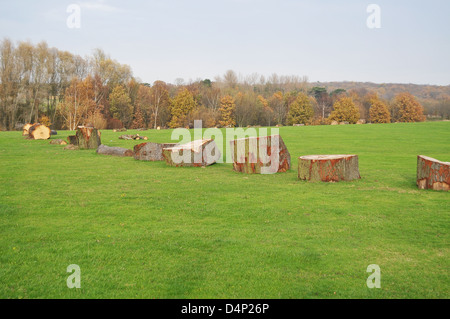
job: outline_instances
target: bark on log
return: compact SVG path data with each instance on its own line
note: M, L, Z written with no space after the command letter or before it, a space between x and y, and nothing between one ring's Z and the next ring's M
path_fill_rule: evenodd
M29 128L29 133L28 137L31 139L40 140L49 139L51 135L51 131L50 128L44 125L38 123L33 125Z
M230 141L231 151L231 155L233 162L233 169L238 172L264 174L270 174L280 172L285 172L289 170L291 166L291 161L290 154L280 135L271 135L273 136L255 137L243 138Z
M349 181L356 179L360 179L358 160L358 155L310 155L299 157L298 174L298 178L301 180L330 182Z
M59 145L67 145L67 142L61 139L54 139L56 140L52 140L51 139L50 144Z
M97 149L101 144L101 140L99 131L96 128L83 126L78 126L77 129L76 135L80 149Z
M211 165L221 158L221 154L214 140L212 139L204 139L200 140L196 140L189 143L168 148L163 148L163 156L167 164L171 166L182 167L191 166L198 167Z
M119 147L112 147L105 145L101 144L97 149L97 153L99 154L116 156L123 157L132 157L134 152L130 149L123 148Z
M129 140L148 140L148 137L142 136L139 135L139 134L136 134L132 135L122 135L118 138L120 139Z
M73 136L68 136L67 139L70 145L71 144L77 146L78 146L78 139L76 135L71 135Z
M25 124L23 127L23 131L22 135L24 136L28 136L29 134L29 128L34 124L27 123L29 124Z
M156 143L149 142L138 144L134 146L134 157L136 160L151 161L165 161L162 153L164 148L169 148L179 145L176 143Z
M450 191L450 162L442 162L433 158L421 155L419 155L417 162L417 185L419 189L428 189Z

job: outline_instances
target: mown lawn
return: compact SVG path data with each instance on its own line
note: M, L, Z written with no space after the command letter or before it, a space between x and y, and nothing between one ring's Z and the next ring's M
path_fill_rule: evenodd
M17 132L0 132L0 298L411 298L449 298L449 232L450 192L418 191L415 182L417 155L422 154L450 162L450 122L333 126L281 127L280 133L291 154L292 171L273 175L246 175L234 172L231 164L217 164L204 168L170 168L162 162L145 162L96 154L95 150L69 151L45 141L26 140ZM362 180L340 183L310 183L297 180L297 157L310 154L358 154ZM75 263L81 267L81 289L68 289L66 267ZM377 263L381 269L381 289L368 289L366 267ZM102 144L130 147L140 142L119 140L119 134L104 130L102 134ZM156 142L170 142L171 130L138 132ZM55 138L65 138L73 132L59 131Z

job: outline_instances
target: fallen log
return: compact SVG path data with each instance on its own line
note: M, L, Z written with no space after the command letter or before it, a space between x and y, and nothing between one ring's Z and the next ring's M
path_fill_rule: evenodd
M169 148L174 147L178 145L177 143L158 143L148 142L144 143L138 144L134 146L134 157L136 160L151 161L161 161L165 160L162 153L164 148Z
M280 135L273 135L271 136L242 138L230 141L231 151L231 155L233 162L233 169L238 172L264 174L270 174L280 172L285 172L291 168L291 161L290 154Z
M129 140L148 140L148 138L149 137L141 136L138 134L131 135L127 134L126 135L122 135L118 138L120 139Z
M199 167L207 166L215 163L222 156L214 140L212 139L203 139L201 140L196 140L189 143L168 148L163 148L162 154L167 164L171 166L182 167L190 166Z
M113 129L113 132L123 132L128 130L125 128L121 128L119 129Z
M94 127L78 126L77 128L76 135L78 143L78 146L82 149L97 149L101 144L100 132L95 128Z
M419 189L428 189L450 191L450 162L442 162L433 158L421 155L419 155L417 161L417 180L416 182Z
M22 136L28 136L29 134L29 128L34 124L27 123L29 124L25 124L23 127L23 131Z
M356 179L360 179L358 160L358 155L310 155L299 157L298 174L298 178L301 180L330 182L349 181Z
M67 145L65 148L64 146L64 150L79 150L79 146L73 145L74 144L71 144Z
M97 153L99 154L116 156L123 157L132 157L134 153L131 149L129 149L118 147L112 147L105 145L101 144L97 149Z
M50 144L57 145L67 145L67 142L61 139L54 139L56 140L52 140L48 143Z
M37 123L36 123L29 128L29 133L28 138L36 140L40 140L49 139L51 135L51 131L50 128L44 125Z

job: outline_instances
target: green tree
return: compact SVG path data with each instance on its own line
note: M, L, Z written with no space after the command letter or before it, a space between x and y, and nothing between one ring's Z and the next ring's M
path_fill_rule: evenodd
M335 102L333 106L334 110L331 113L329 119L333 121L341 122L345 121L351 123L349 124L354 124L358 121L360 117L360 113L353 100L351 97L341 97Z
M133 107L131 103L131 99L125 89L122 85L116 85L109 96L110 104L110 112L114 119L119 119L128 128L133 118Z
M314 114L311 98L303 93L299 93L297 97L294 102L290 104L288 115L288 125L297 124L306 124L310 122Z

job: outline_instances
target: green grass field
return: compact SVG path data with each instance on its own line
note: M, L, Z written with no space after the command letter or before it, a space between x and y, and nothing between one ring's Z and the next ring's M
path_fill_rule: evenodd
M449 298L449 239L450 193L417 189L415 184L417 155L421 154L450 162L450 122L330 126L282 127L280 133L291 154L292 171L273 175L246 175L234 172L231 164L217 164L204 168L170 168L162 162L147 162L95 154L95 150L69 151L45 141L26 140L17 132L0 132L0 298L412 298ZM362 180L337 183L310 183L297 180L297 157L310 154L358 154ZM366 267L377 263L381 269L381 289L368 289ZM131 147L140 142L119 140L119 134L104 130L102 134L103 145ZM70 263L81 267L81 289L69 289L66 284ZM170 142L171 130L140 132L154 142ZM55 138L65 138L73 132L59 131Z

